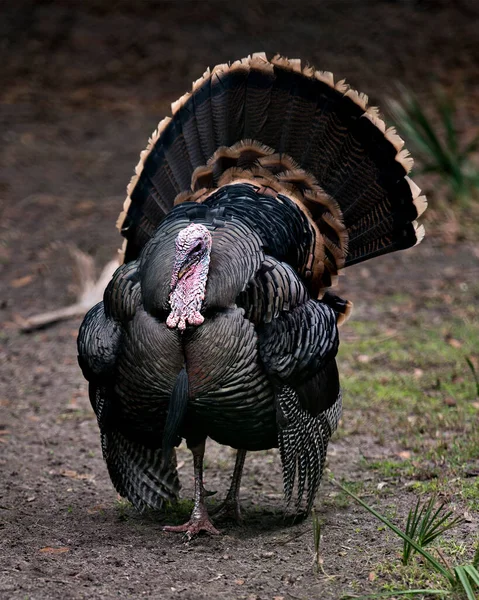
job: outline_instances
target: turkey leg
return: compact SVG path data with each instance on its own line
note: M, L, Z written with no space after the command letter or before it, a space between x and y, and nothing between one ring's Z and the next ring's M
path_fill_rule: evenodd
M212 514L216 517L225 517L235 521L237 523L241 523L242 519L239 498L239 494L242 475L246 454L246 450L240 450L237 451L235 467L230 487L225 499Z
M215 528L211 522L204 502L205 494L205 490L203 484L203 461L205 449L205 442L203 441L197 446L190 448L193 455L194 470L195 490L194 507L188 522L179 526L164 526L162 531L184 533L188 541L197 535L202 531L204 531L212 535L218 535L220 532Z

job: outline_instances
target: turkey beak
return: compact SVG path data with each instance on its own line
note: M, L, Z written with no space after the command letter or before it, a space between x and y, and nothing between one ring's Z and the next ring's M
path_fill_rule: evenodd
M178 266L177 271L177 279L179 280L189 271L192 266L192 262L191 258L188 256L184 259L182 260Z
M190 265L186 264L179 269L177 277L179 281L182 278L188 270Z

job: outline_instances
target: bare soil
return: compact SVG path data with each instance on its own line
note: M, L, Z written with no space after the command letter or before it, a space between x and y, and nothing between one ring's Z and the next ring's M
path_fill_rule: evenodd
M185 518L187 506L171 515L138 514L115 495L102 459L97 427L77 363L75 341L80 319L27 335L19 332L16 318L59 307L73 300L78 289L69 244L93 255L99 268L112 258L121 241L114 226L129 178L149 135L173 101L209 66L263 49L307 59L320 68L335 71L378 101L393 91L396 79L405 82L427 98L432 82L465 88L464 108L469 118L477 117L479 66L477 54L478 14L474 2L279 2L246 2L236 8L225 2L68 2L25 1L2 5L3 82L0 90L2 167L0 176L1 220L0 363L0 468L0 598L11 599L149 597L153 598L336 599L348 591L371 591L370 566L397 550L398 542L377 531L377 524L358 506L336 503L337 491L325 480L316 507L323 526L322 552L325 574L315 572L311 520L293 525L283 519L281 471L276 450L248 455L242 492L245 525L240 528L221 522L222 537L201 537L185 546L179 537L161 532L161 524ZM417 249L349 270L339 290L359 306L355 318L367 320L398 319L374 309L377 297L395 290L416 297L443 284L444 271L470 273L477 268L477 248L472 243L445 247L431 237ZM363 455L395 456L401 449L391 432L381 444L375 434L351 433L332 441L328 465L337 478L355 481L374 479L361 460ZM235 460L232 450L210 444L207 451L206 486L224 496ZM192 496L192 464L187 450L179 448L184 499ZM394 500L400 515L406 514L412 495L402 487ZM461 526L465 539L478 526L477 519ZM345 424L354 408L354 398L345 398Z

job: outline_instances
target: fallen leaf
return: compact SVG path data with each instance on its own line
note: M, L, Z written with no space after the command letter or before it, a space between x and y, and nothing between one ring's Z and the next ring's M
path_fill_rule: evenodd
M410 459L411 457L411 452L409 451L402 451L397 453L397 456L405 460Z
M236 579L235 582L236 585L242 585L246 582L242 579Z
M59 554L69 552L69 548L67 547L56 547L58 548L52 547L45 547L38 550L42 553L49 554Z
M479 402L473 402L471 403L474 408L479 409Z
M103 505L96 505L92 507L88 509L87 508L87 513L90 514L95 514L102 511L103 510L107 508Z
M92 474L80 474L73 470L63 470L59 472L61 476L70 478L76 480L84 480L91 481L96 477Z
M382 490L387 484L387 482L380 482L379 484L378 482L377 488L378 490Z
M15 279L10 282L10 286L13 288L19 288L27 285L33 280L33 276L31 275L26 275L26 276L18 278Z
M370 572L368 576L368 580L372 582L375 581L376 577L376 574L374 572Z
M421 378L423 375L423 370L419 368L415 368L414 371L414 377L417 379Z
M90 212L95 205L93 201L89 200L79 201L75 206L75 209L81 212Z
M458 349L462 347L462 342L454 338L450 337L448 338L446 338L447 343L454 348Z
M452 407L457 405L457 403L455 399L450 397L444 399L444 403L448 406L450 406Z
M36 498L36 496L34 495L27 497L26 501L29 502L31 502L35 500Z

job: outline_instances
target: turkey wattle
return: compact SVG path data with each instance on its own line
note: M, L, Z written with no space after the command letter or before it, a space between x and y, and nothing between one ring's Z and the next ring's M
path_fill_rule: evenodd
M332 74L301 67L300 61L257 54L229 65L218 65L193 84L193 90L172 105L172 116L160 122L138 164L118 224L125 241L123 265L115 272L102 301L85 316L78 338L79 363L89 384L90 398L100 426L103 453L115 488L138 508L162 508L164 502L178 499L179 485L174 447L184 438L194 455L195 505L189 523L166 530L217 533L206 510L202 468L206 437L239 450L232 485L220 512L240 518L238 495L246 451L280 447L286 503L310 511L319 486L329 441L341 415L341 394L335 358L339 344L337 326L350 313L351 304L328 292L340 268L419 243L425 232L414 220L426 209L426 200L407 175L413 163L393 129L386 129L375 108L367 108L367 97L334 80Z

